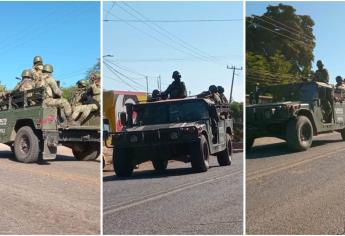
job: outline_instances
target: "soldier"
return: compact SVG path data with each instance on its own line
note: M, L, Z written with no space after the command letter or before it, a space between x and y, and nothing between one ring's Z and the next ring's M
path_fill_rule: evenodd
M31 72L32 70L32 77L35 84L41 79L43 66L43 61L41 56L35 56L33 60L33 66Z
M224 88L221 86L217 86L218 93L220 97L222 103L226 104L229 103L225 95L224 94Z
M91 112L98 111L100 108L100 74L99 72L95 72L90 78L91 84L83 99L83 105L76 106L73 112L72 117L73 120L80 120L80 122L83 122L89 116Z
M168 87L163 93L162 91L162 97L167 98L169 94L169 99L174 99L183 98L187 97L187 93L185 84L181 80L181 76L180 72L176 71L174 71L172 77L174 80Z
M314 78L314 81L327 83L328 85L329 81L329 77L327 69L323 68L324 65L323 64L321 60L318 60L317 63L318 70L316 70Z
M87 91L87 82L84 80L80 80L76 83L77 87L72 96L70 100L70 103L73 109L74 110L76 106L82 105L82 100L84 96Z
M335 88L344 89L345 89L345 86L343 80L341 76L337 76L336 78L336 82L337 82L335 86L337 87Z
M66 99L62 97L62 92L60 88L58 87L57 83L53 78L52 76L53 68L51 65L47 64L43 66L42 71L42 76L39 85L45 87L45 91L43 97L43 105L44 105L48 107L56 107L61 109L65 115L68 121L68 122L72 122L71 116L72 110L70 105Z
M34 85L32 79L32 73L30 69L26 69L28 70L23 70L22 75L21 73L22 80L19 82L17 84L13 90L14 92L16 91L20 91L29 90L34 88Z
M153 102L161 100L161 93L158 89L154 89L156 90L153 90L151 98L148 100L151 102Z
M216 103L214 104L219 104L223 103L221 101L220 95L219 97L217 86L213 85L212 84L209 88L210 96L208 97Z

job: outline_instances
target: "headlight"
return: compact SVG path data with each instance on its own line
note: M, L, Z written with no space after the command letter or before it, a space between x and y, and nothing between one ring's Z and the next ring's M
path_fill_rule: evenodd
M130 137L130 141L131 143L135 143L138 142L138 137L135 135L131 135Z
M177 132L172 132L170 133L170 137L172 140L176 140L178 137L178 136Z

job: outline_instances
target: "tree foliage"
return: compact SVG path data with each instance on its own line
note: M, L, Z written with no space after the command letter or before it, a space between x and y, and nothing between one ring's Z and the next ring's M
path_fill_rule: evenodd
M87 82L88 84L89 82L90 76L95 72L100 72L100 62L98 59L97 63L88 69L84 78ZM63 87L61 88L63 93L63 97L69 100L72 96L72 95L76 88L76 85L71 85L73 86L65 87L66 88Z
M312 63L314 59L313 50L315 46L315 38L313 34L313 30L314 22L309 15L297 15L295 9L288 5L280 4L277 6L268 6L266 12L260 16L251 16L246 18L246 44L247 92L251 91L257 82L264 85L271 84L286 83L308 78L312 72L311 71Z

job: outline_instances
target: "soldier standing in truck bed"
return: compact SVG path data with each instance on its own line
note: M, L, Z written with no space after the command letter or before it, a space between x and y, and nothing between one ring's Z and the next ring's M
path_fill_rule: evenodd
M317 62L317 66L318 68L315 73L314 80L314 81L327 83L328 85L329 81L329 75L327 69L325 69L323 64L321 60L318 60Z
M187 97L187 92L185 84L181 80L181 76L180 72L176 71L174 71L172 75L172 77L174 80L162 94L161 94L163 98L168 98L169 95L169 99L176 99L183 98Z

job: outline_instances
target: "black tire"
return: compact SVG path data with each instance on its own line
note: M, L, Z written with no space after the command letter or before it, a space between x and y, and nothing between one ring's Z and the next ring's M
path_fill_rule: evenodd
M226 149L218 153L217 154L217 159L220 166L227 166L231 165L233 152L231 139L229 134L226 134L226 141L227 145Z
M255 141L255 138L248 136L250 137L246 137L246 150L250 150L252 148Z
M14 152L16 159L20 162L26 163L30 163L37 162L39 157L40 152L39 143L39 139L33 131L31 127L27 126L23 126L23 127L19 129L16 135L14 143Z
M100 153L100 147L98 144L94 145L90 145L90 144L88 145L77 145L73 147L72 148L72 152L75 158L80 161L89 161L96 160L98 157Z
M130 158L129 159L130 155L126 155L126 151L123 149L115 149L113 152L113 164L114 170L117 176L122 177L128 177L132 175L134 168L134 166Z
M199 142L191 146L191 163L193 172L197 172L198 173L207 171L209 167L209 149L207 141L204 135L199 136Z
M167 168L168 164L168 160L152 160L152 164L155 170L155 171L160 172L164 172Z
M299 116L295 119L293 119L288 122L287 129L286 134L287 132L287 143L289 147L290 148L295 151L303 151L309 149L312 143L313 135L313 128L310 120L305 116Z

